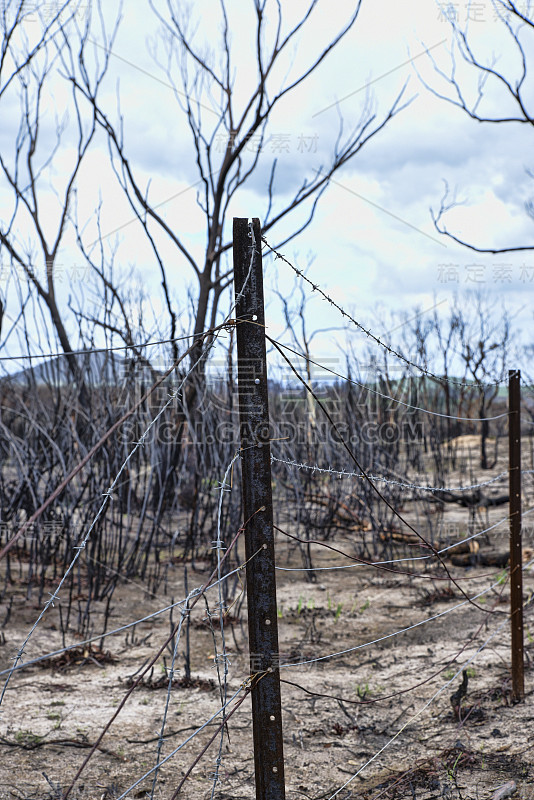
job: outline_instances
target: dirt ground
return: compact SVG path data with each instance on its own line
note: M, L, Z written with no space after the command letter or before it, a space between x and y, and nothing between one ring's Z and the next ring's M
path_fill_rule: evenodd
M449 798L463 800L510 797L534 800L534 616L530 605L525 612L526 697L523 703L511 704L509 589L498 566L456 566L448 558L447 567L461 586L431 577L424 561L396 565L416 574L408 576L362 566L317 572L317 583L308 582L304 572L278 571L279 638L281 670L287 800L328 798L374 800ZM4 698L0 720L0 800L62 798L107 720L115 713L132 679L155 654L170 632L170 611L121 633L84 647L68 655L14 672ZM168 648L144 683L135 689L69 794L73 800L115 800L155 765L171 656ZM182 743L221 706L213 642L203 600L192 611L189 631L192 681L184 681L184 628L167 718L163 758ZM218 735L186 779L180 798L228 800L255 797L250 697L246 698L229 721L222 744L219 780L212 796L213 775L220 743ZM171 594L151 596L137 582L124 582L115 590L109 627L114 629L171 604ZM153 798L171 799L181 779L220 726L219 716L160 768ZM40 609L26 598L23 583L12 588L13 603L8 621L0 630L2 670L7 668ZM230 621L224 629L229 662L228 697L237 691L250 673L246 648L246 603L239 621ZM25 650L25 661L63 646L56 607L45 616ZM479 553L503 553L509 544L507 523L481 538ZM280 536L276 554L279 567L302 567L298 551ZM314 566L346 566L347 558L313 545ZM209 573L208 563L198 563L189 569L189 587L202 585ZM128 793L129 798L149 798L153 779L149 776ZM534 566L524 566L524 599L528 603L534 590ZM174 599L183 598L182 565L175 565ZM452 505L447 513L462 526L468 520L469 511ZM491 524L507 515L507 505L490 509L485 519ZM336 547L355 554L350 534L336 538ZM525 518L526 559L533 536ZM212 610L217 600L216 589L207 593ZM466 694L459 692L465 668L467 680ZM312 659L351 650L319 662ZM489 591L470 603L462 592L470 597ZM0 626L7 617L0 609ZM69 633L66 644L77 642ZM407 554L399 547L396 557Z

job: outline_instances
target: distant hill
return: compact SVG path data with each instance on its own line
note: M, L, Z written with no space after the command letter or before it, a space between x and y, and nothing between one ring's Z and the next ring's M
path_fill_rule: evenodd
M116 384L122 381L129 363L129 360L109 352L95 352L75 355L81 371L89 385ZM66 356L62 355L28 367L3 378L1 382L7 382L19 385L30 384L45 385L57 387L66 385L72 382L72 375L69 369Z

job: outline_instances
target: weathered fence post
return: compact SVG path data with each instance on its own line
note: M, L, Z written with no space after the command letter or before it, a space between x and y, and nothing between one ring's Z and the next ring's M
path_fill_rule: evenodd
M524 648L523 615L522 563L521 502L521 459L520 370L509 370L509 497L510 525L510 588L511 610L511 653L512 675L512 699L517 702L524 698Z
M233 218L234 283L236 300L238 376L244 518L246 522L245 535L246 559L251 559L246 567L250 661L252 674L258 676L253 680L252 697L253 734L257 800L284 800L285 794L279 663L272 498L268 398L260 224L258 219Z

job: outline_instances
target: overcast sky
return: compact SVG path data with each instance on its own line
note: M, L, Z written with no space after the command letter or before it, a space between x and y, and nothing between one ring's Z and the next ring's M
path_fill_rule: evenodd
M380 123L405 83L404 99L412 101L338 172L319 204L312 224L282 251L297 267L309 267L309 276L380 335L389 329L387 316L373 312L377 304L397 312L438 306L445 314L455 292L465 297L478 288L507 303L525 332L532 323L531 300L534 284L534 251L493 256L473 253L436 233L429 208L438 209L445 183L465 202L445 216L448 230L482 248L534 244L534 222L525 211L525 203L534 196L534 181L526 172L534 169L534 132L529 124L483 125L431 94L420 78L440 92L451 92L434 68L430 55L446 73L451 69L451 28L446 16L453 13L461 27L466 25L482 61L492 57L513 81L520 75L517 53L491 1L450 3L448 11L423 0L364 0L354 27L312 76L283 101L273 114L255 173L233 202L225 225L228 239L232 216L265 216L271 161L278 159L274 201L281 204L318 170L328 167L342 120L346 134L358 123L367 102ZM189 130L164 70L155 62L166 58L157 17L144 0L125 3L101 97L103 108L116 121L118 97L123 118L126 150L142 184L150 186L149 195L190 250L200 257L205 245L205 223L194 197L199 177ZM95 208L102 202L100 226L105 239L106 257L115 249L116 272L126 281L133 271L157 315L161 306L159 270L144 235L110 169L106 138L99 134L78 180L77 211L87 244L98 239ZM288 82L323 48L351 14L354 2L320 2L276 77L278 87ZM234 100L238 108L256 78L252 2L228 0L235 77ZM214 0L192 3L189 13L193 40L200 48L209 47L216 64L220 54L220 5ZM92 292L70 234L57 261L63 300L69 294L89 303ZM169 270L171 289L185 315L188 287L196 288L190 267L162 237L159 246ZM287 296L294 294L294 278L281 263L265 259L267 298L274 332L282 330L278 302L271 289L277 287ZM64 114L69 89L57 75L44 102L43 153L52 144L56 117ZM21 109L14 92L3 98L0 150L9 163ZM72 160L68 131L45 178L58 188ZM335 312L314 296L309 303L309 328L341 325ZM481 111L497 115L516 111L498 88L488 83ZM274 247L302 222L309 205L268 234ZM217 93L208 85L202 94L206 131L216 124ZM458 61L458 78L469 98L476 98L476 78ZM14 204L4 177L0 181L1 218L8 219ZM295 0L281 4L288 25L308 4ZM56 201L42 180L51 232L57 221ZM32 12L25 23L30 37L40 28L39 12ZM21 240L31 235L22 215L16 222ZM2 290L8 286L8 263L2 254ZM524 38L527 57L534 61L533 36ZM16 301L11 278L8 310L14 316ZM329 337L316 339L322 355L329 351ZM114 10L109 2L105 14L109 25ZM534 65L530 77L530 100L534 89ZM167 5L160 0L155 6L164 15ZM519 7L533 13L525 1ZM8 352L18 351L14 341ZM82 2L80 18L87 12Z

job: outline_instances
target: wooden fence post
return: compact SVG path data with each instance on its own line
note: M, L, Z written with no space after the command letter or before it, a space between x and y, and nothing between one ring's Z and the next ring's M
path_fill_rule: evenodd
M517 703L524 698L524 648L523 615L521 508L521 459L520 370L509 370L509 500L510 522L510 591L511 613L511 654L512 676L512 699Z
M243 496L246 558L250 560L246 567L250 663L253 679L251 695L252 699L253 733L257 800L284 800L285 792L279 663L272 498L269 422L260 223L258 219L233 218L234 283L236 300L238 376Z

